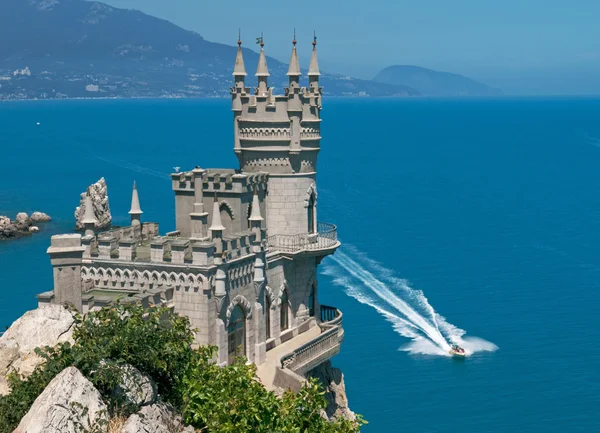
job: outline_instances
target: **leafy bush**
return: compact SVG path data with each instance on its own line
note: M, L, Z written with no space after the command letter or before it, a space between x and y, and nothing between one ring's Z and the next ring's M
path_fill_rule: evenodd
M180 386L184 374L196 353L191 347L193 335L187 318L174 314L168 308L156 307L145 309L138 305L117 306L89 313L85 316L76 315L76 326L74 333L75 344L63 343L54 348L47 347L36 351L47 361L25 379L14 373L9 376L9 382L12 390L11 394L0 398L0 433L10 433L16 426L51 380L69 365L78 368L93 384L100 391L112 412L129 412L123 397L113 393L124 372L118 367L123 364L129 364L153 378L163 399L179 407L182 401Z
M0 398L0 433L11 433L37 398L52 379L67 367L73 366L79 369L102 394L112 415L126 416L134 410L114 390L122 378L123 371L120 366L128 364L149 375L155 382L162 400L170 403L182 413L185 422L205 431L215 433L272 433L356 433L363 422L359 416L356 422L344 420L328 422L320 415L327 404L321 388L313 379L298 393L288 392L281 398L266 390L257 379L255 366L241 359L230 366L220 367L214 363L216 347L192 348L193 334L187 318L173 313L167 308L116 305L84 316L76 315L75 344L63 343L54 348L47 347L36 351L46 360L27 379L13 373L9 377L12 393Z
M203 347L198 350L199 357L196 363L191 366L184 380L184 405L182 409L184 422L204 431L215 433L269 433L273 432L290 433L356 433L364 422L359 415L356 421L342 420L330 422L321 416L327 404L322 389L315 379L311 379L297 394L288 390L280 400L273 392L266 390L256 377L256 368L254 364L247 364L243 358L238 359L233 365L221 367L212 362L216 353L216 347Z

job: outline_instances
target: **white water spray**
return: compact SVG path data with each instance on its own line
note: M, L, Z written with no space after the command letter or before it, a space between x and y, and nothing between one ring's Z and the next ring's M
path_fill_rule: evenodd
M347 294L364 304L371 306L390 322L398 333L413 340L401 349L413 353L433 355L449 356L450 345L454 343L464 348L467 355L480 351L493 351L498 348L494 344L478 338L464 337L465 331L449 323L432 308L422 291L411 288L405 280L395 277L392 272L352 248L346 248L346 252L338 251L332 258L334 263L329 263L324 270L324 274L334 277L334 283L345 288Z

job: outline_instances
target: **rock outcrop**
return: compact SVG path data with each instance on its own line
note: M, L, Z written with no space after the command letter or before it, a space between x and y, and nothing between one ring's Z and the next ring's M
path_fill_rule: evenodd
M31 374L36 367L42 363L43 359L34 352L37 347L53 346L63 342L73 342L72 335L74 324L74 318L71 312L62 306L50 305L26 313L12 324L10 328L0 337L0 394L6 394L8 389L5 379L9 372L14 371L24 376Z
M319 380L326 392L325 395L328 405L326 410L326 414L329 419L338 419L343 418L351 420L355 420L355 414L349 409L344 380L342 371L333 367L330 361L326 361L311 371L308 375Z
M36 211L37 212L33 212L29 219L30 219L32 223L47 222L51 221L51 217L48 215L42 212Z
M107 185L105 179L101 178L99 181L91 185L86 191L81 194L80 201L80 205L75 209L76 229L79 230L83 230L83 226L82 221L85 214L85 198L87 193L90 194L93 206L97 229L105 229L110 227L112 219L109 206L109 200L107 190Z
M121 383L115 391L115 394L123 396L127 402L139 406L144 406L152 404L156 401L157 395L156 385L151 378L134 367L130 365L124 365L120 368L123 375Z
M195 432L192 427L185 428L181 421L181 417L169 406L163 403L157 403L152 405L143 407L139 412L130 416L122 428L121 433L182 433Z
M16 429L14 433L78 433L82 431L95 431L105 432L107 424L107 407L103 401L100 393L86 377L75 367L69 367L64 370L53 379L35 401Z
M14 221L11 221L9 217L5 216L0 216L0 240L12 238L17 238L39 232L39 227L33 225L33 223L45 222L50 221L50 217L44 213L38 212L34 212L30 218L26 213L22 212L18 213Z

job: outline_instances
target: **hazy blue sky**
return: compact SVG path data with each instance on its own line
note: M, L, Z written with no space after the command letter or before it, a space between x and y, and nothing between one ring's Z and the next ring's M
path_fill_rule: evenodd
M322 67L331 72L340 72L371 79L382 67L395 64L410 64L461 73L504 87L518 85L529 76L560 82L563 78L589 70L588 79L600 72L600 0L423 0L419 1L395 0L312 0L300 1L270 0L254 1L222 0L106 0L111 5L139 10L171 21L187 29L196 31L209 40L234 44L237 38L237 28L242 27L242 38L248 46L253 45L255 37L264 31L267 53L283 61L288 61L293 28L297 29L300 52L306 65L313 29L317 30Z

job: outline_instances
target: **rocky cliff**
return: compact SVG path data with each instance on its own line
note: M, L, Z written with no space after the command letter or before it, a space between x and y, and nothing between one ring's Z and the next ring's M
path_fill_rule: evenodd
M112 221L112 217L110 211L107 185L103 176L99 181L89 186L87 190L80 195L80 205L75 209L76 229L79 230L83 230L83 226L82 221L85 214L85 199L87 194L90 194L96 221L96 229L105 229L110 227Z

